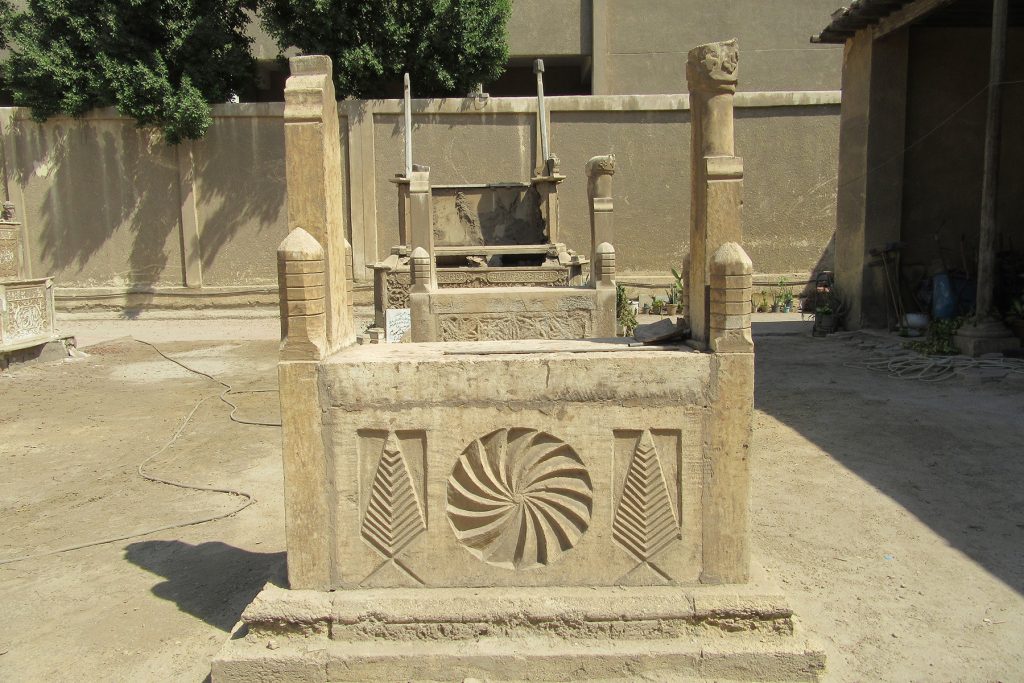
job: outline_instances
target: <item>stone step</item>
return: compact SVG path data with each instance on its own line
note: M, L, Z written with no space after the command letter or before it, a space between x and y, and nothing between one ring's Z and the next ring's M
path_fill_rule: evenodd
M561 638L521 638L487 637L472 641L359 641L310 640L283 635L235 639L229 642L213 662L212 681L216 683L281 680L326 682L398 680L463 681L467 679L531 681L628 681L642 676L647 680L817 681L824 668L824 654L809 645L801 635L773 636L742 632L712 636L651 640L619 640L601 639L574 641Z

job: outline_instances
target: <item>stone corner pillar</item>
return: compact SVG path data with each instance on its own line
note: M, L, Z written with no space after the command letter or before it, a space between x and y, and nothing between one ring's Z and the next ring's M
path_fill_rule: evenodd
M595 290L596 306L596 312L594 321L593 336L600 338L616 337L617 312L616 301L616 284L615 280L616 258L614 247L609 242L602 242L597 246L595 260L591 263L592 285Z
M432 278L431 267L435 259L422 247L416 247L412 252L410 261L411 281L409 301L411 322L411 336L413 342L424 342L437 341L436 319L430 308L430 295L436 289L436 285Z
M301 228L296 228L287 236L278 249L278 270L281 319L281 360L321 360L327 347L325 292L325 253L319 242L308 232Z
M436 273L433 230L432 223L432 212L430 178L430 170L428 166L414 165L409 182L409 248L414 252L418 249L422 249L429 258L429 283L431 287L436 286Z
M598 245L603 243L614 244L615 238L614 233L612 187L612 177L615 172L615 158L613 154L592 157L585 165L587 179L588 206L591 228L591 274L595 273L595 269ZM593 274L591 280L595 279Z
M752 424L754 381L754 347L751 336L750 321L752 266L750 259L737 243L727 242L718 248L712 258L710 270L710 350L714 352L709 387L709 409L705 445L705 461L709 463L710 472L704 483L703 555L701 583L743 583L749 580L750 549L749 536L749 458Z
M742 241L741 215L743 164L734 152L733 103L738 79L738 52L736 40L700 45L689 52L686 71L691 111L691 196L689 300L688 307L692 337L705 345L709 340L710 316L710 265L712 256L723 243Z
M346 284L351 267L345 250L342 164L338 108L332 78L332 64L330 58L322 55L292 57L289 61L291 74L286 83L284 116L288 229L304 228L324 249L327 353L354 342L354 322L351 315L351 301Z
M323 444L319 392L317 381L319 362L327 353L327 338L325 250L311 234L302 228L293 229L278 248L278 261L282 340L278 369L282 424L282 462L285 481L285 519L288 577L291 588L325 590L330 587L330 569L327 459Z
M713 255L710 267L710 310L709 349L715 353L753 352L751 326L752 262L740 245L734 242L726 242Z

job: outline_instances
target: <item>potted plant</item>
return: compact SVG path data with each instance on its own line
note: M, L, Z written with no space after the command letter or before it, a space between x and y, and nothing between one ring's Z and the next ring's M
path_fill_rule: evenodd
M765 288L759 291L760 298L760 302L756 305L756 312L767 312L770 306L768 296L768 292Z
M655 297L652 303L651 308L651 313L655 315L661 315L664 304L663 300Z
M773 288L771 295L772 299L771 310L772 313L776 313L780 312L782 305L782 295L780 291Z
M684 289L683 280L681 273L672 267L671 272L674 279L670 289L667 293L668 297L667 306L667 314L674 317L678 312L679 307L682 302L682 297Z
M788 313L792 312L794 297L793 292L787 289L787 290L783 292L783 308L784 312Z
M835 332L837 327L836 317L833 308L827 303L817 307L815 311L814 326L814 330L822 336Z

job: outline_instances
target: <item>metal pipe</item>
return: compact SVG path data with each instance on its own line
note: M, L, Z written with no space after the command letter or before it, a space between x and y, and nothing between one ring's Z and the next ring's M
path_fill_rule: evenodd
M988 101L984 150L983 183L982 187L976 303L975 312L979 319L987 317L991 313L993 306L994 273L997 229L996 216L999 174L999 160L1001 140L1002 84L1005 74L1008 0L995 0L993 10Z
M542 59L536 59L534 63L534 72L537 78L538 113L540 130L541 146L541 168L543 173L547 165L547 162L550 157L547 120L545 106L543 78L544 68L544 64Z
M407 179L411 178L413 162L412 161L412 124L411 101L411 92L410 77L408 73L404 73L404 132L405 154L405 176Z

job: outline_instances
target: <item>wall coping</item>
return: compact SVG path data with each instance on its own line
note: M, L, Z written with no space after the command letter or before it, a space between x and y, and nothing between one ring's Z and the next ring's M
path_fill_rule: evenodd
M647 112L690 110L689 96L685 94L646 95L554 96L544 98L548 112ZM429 115L536 114L537 102L535 97L491 97L484 100L470 98L412 99L413 114ZM762 108L841 105L841 90L827 91L785 91L739 92L735 95L734 106L738 108ZM257 103L215 104L212 108L213 118L283 118L284 102L258 102ZM398 115L402 113L402 99L383 100L346 100L339 103L339 112L344 116L362 117L368 114ZM91 110L80 119L88 121L111 120L133 120L118 112L114 106ZM22 107L0 107L0 115L19 121L31 120L29 109ZM67 116L55 116L51 120L75 120Z

